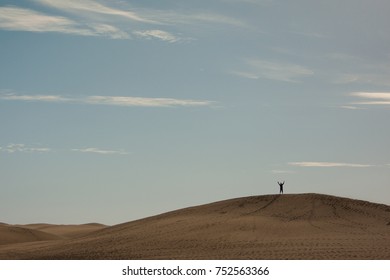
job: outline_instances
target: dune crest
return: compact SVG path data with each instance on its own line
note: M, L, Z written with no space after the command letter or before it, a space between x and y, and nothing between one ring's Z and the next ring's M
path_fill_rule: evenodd
M289 194L287 195L268 195L237 198L178 210L155 216L110 227L96 231L82 237L52 242L51 246L31 243L26 247L0 246L0 258L55 259L390 259L390 206L364 201L319 194Z
M0 225L0 245L20 243L29 242L41 241L54 240L61 239L58 236L51 234L32 229L17 226L5 225Z

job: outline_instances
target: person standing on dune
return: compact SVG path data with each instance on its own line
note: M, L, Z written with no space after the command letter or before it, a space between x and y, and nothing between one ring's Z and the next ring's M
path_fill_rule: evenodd
M278 183L280 187L280 194L283 194L283 188L285 181L282 182L282 183L278 181Z

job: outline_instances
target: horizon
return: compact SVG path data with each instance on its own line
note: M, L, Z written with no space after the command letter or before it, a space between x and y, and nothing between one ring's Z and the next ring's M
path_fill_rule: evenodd
M286 3L279 0L268 0L154 1L58 0L4 0L0 6L0 187L0 210L2 222L13 224L41 222L57 224L81 224L93 222L113 225L187 207L238 197L280 192L277 181L286 181L284 193L320 193L390 205L390 149L390 131L385 125L390 116L390 50L389 18L390 2L361 0L329 1L320 4L302 0Z
M274 194L252 195L251 196L237 197L228 198L221 200L203 203L196 205L189 205L182 208L174 209L167 210L166 212L156 213L152 214L148 216L142 217L132 220L122 222L115 224L103 224L95 221L91 221L86 223L78 224L73 223L63 224L59 224L47 223L43 221L41 222L34 222L26 224L21 224L5 223L2 221L0 221L0 225L3 224L13 226L36 225L42 224L53 225L53 226L62 225L66 226L69 225L94 225L92 224L103 225L109 227L127 223L155 217L160 215L169 214L169 213L183 210L196 207L200 207L210 205L210 204L226 202L233 200L252 198L256 197L271 196L283 196L306 195L314 195L342 199L360 202L367 202L371 204L375 204L379 205L390 206L386 204L374 202L372 201L364 200L348 197L335 196L335 195L319 193L294 193L280 194L276 193Z

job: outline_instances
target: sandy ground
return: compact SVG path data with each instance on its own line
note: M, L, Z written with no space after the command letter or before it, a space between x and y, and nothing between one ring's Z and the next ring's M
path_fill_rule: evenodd
M179 210L131 222L109 227L97 224L70 226L40 224L19 226L0 225L0 259L386 259L390 260L390 206L363 201L318 194L290 194L257 196L233 199Z
M4 223L0 223L0 245L5 245L38 241L59 240L75 238L83 236L95 231L106 227L105 225L94 223L90 224L76 225L62 225L40 224L16 225L9 225Z

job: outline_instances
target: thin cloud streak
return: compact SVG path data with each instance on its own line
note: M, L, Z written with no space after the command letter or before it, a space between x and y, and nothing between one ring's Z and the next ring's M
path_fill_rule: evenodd
M158 39L172 43L178 42L180 39L174 35L168 32L161 30L146 30L144 31L138 31L132 32L136 35L140 37L148 39L152 39L154 38Z
M248 27L246 23L238 19L211 12L207 12L193 13L185 11L168 11L148 9L133 9L129 7L125 9L124 3L119 7L113 7L112 1L110 6L101 2L92 0L71 0L67 1L57 0L34 0L38 3L45 7L57 9L61 15L57 15L47 12L44 13L36 10L14 6L0 7L0 30L35 32L52 32L84 36L104 37L114 39L131 39L133 33L137 38L146 39L157 39L173 43L186 40L193 40L189 35L184 38L180 38L167 30L161 30L160 26L180 28L184 26L205 25L204 27L211 28L215 26L221 25L245 28ZM68 14L65 16L62 15L64 13Z
M339 53L331 53L325 56L333 61L333 62L341 66L335 68L333 72L334 77L331 83L338 84L353 84L381 86L390 86L389 76L390 74L390 65L387 60L383 60L383 62L373 62L358 56L353 55L344 53ZM344 65L351 67L355 70L346 69L342 70L344 68Z
M338 107L342 109L355 110L364 110L364 108L356 107L356 106L342 105L344 106L340 106Z
M72 99L66 98L56 95L18 95L14 94L10 93L12 94L5 94L0 96L0 99L4 100L17 101L26 101L55 102L68 102L72 101Z
M34 147L29 147L24 144L20 144L12 143L4 147L0 147L0 152L13 153L18 153L16 152L23 153L32 153L36 152L43 153L50 152L51 150L50 148Z
M82 28L75 22L67 18L59 16L52 16L48 15L28 9L13 7L0 7L0 29L14 31L44 32L56 32L74 34L86 36L93 36L95 35L93 31L88 29Z
M301 78L311 76L315 73L313 71L303 66L295 64L275 62L257 59L254 59L245 61L246 67L250 70L240 71L231 71L231 74L241 77L252 79L259 79L261 78L285 82L299 83Z
M287 170L271 170L271 173L276 174L291 174L295 173L295 172Z
M124 151L112 150L105 150L92 147L88 148L78 149L72 149L72 151L77 152L86 153L90 153L104 155L128 155L129 153Z
M249 79L253 79L256 80L260 78L260 76L255 74L255 73L246 72L242 71L231 71L230 73L237 76Z
M154 98L134 97L112 96L89 96L85 101L86 103L91 104L109 105L120 106L130 106L153 107L160 107L183 106L208 106L212 105L213 101L193 100L189 100L166 98Z
M362 99L366 99L370 101L364 101L354 102L351 104L370 105L390 105L390 93L388 92L356 92L349 94L352 96L358 97Z
M6 146L2 147L0 145L0 153L6 153L10 154L19 153L48 153L53 151L53 149L45 147L32 147L25 144L15 143L11 143ZM105 150L97 148L91 147L87 148L79 149L71 149L71 151L75 152L88 153L92 153L104 155L126 155L131 154L127 152L122 150Z
M126 11L107 6L97 2L98 1L84 0L69 0L65 1L61 0L35 0L44 5L59 9L64 11L73 12L83 12L99 14L107 15L112 16L117 16L132 20L133 21L144 23L150 23L157 24L160 22L148 19L132 11Z
M271 4L276 0L220 0L221 2L230 3L242 4L245 3L257 5L267 5Z
M362 164L348 163L328 162L289 162L288 164L292 166L305 167L348 167L359 168L372 167L373 165Z
M200 13L196 14L189 14L181 16L177 14L178 21L181 21L180 20L184 23L192 24L195 22L203 22L208 23L221 24L233 26L238 27L247 27L247 24L240 20L233 18L213 13Z
M190 100L184 99L162 98L129 97L127 96L91 96L80 98L69 98L53 95L20 95L7 93L7 94L0 95L0 100L14 101L35 102L69 103L75 103L97 105L123 106L132 107L172 107L211 106L216 102L205 100Z
M44 5L59 9L63 11L81 13L84 17L88 17L92 14L103 14L101 15L120 17L141 23L159 25L171 25L186 24L207 23L222 24L240 27L246 27L245 23L237 19L214 13L196 13L174 12L168 12L160 10L154 10L150 9L144 10L129 9L125 10L102 4L97 1L87 0L70 0L66 1L58 0L35 0Z
M70 0L66 1L60 0L35 0L43 5L52 7L63 11L82 14L83 16L87 17L91 14L97 14L120 17L144 24L165 25L191 24L202 23L207 23L222 24L240 27L244 27L247 25L240 20L215 13L191 13L167 11L147 9L141 10L129 9L125 10L102 4L97 1L89 0Z
M38 33L51 32L62 33L83 36L102 36L109 37L113 39L126 39L130 38L128 34L118 28L111 25L98 23L82 24L68 18L60 16L54 16L41 13L33 10L15 7L0 7L0 29L4 30L13 31L40 32Z

